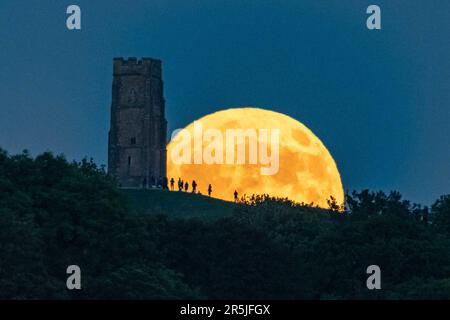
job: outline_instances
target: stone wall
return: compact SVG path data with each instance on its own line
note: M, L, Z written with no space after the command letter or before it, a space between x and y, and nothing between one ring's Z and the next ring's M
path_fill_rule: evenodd
M167 122L165 118L165 101L163 95L163 86L161 70L161 61L149 58L138 59L134 58L125 59L121 58L115 58L113 64L113 75L111 117L108 153L108 171L115 176L120 186L124 188L140 188L150 185L152 180L166 178L166 162Z

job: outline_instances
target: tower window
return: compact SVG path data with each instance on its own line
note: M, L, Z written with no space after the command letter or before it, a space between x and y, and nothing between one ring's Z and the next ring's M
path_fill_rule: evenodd
M128 167L132 166L131 165L131 156L128 156Z
M136 138L134 137L133 136L130 140L131 145L135 145L136 143Z
M136 90L133 88L132 88L129 93L128 99L128 103L133 104L135 104L137 100Z

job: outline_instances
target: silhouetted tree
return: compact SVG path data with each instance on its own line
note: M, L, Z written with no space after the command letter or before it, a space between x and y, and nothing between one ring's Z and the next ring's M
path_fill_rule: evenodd
M432 214L433 224L437 227L445 232L450 235L450 195L444 195L439 198L432 206Z

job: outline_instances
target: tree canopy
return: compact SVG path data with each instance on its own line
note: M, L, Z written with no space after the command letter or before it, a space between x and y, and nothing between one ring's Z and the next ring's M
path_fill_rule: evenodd
M233 205L232 214L214 219L172 217L167 214L142 214L131 208L111 177L91 160L70 163L62 156L55 156L48 152L33 158L27 152L17 155L9 155L0 149L0 299L192 299L201 298L224 299L397 299L450 298L450 195L441 196L430 209L403 200L399 192L384 193L365 190L347 195L346 209L331 201L329 210L315 208L266 195L249 197ZM74 264L80 266L82 273L82 290L67 290L66 285L66 267ZM382 290L368 290L366 286L366 267L374 264L381 267Z

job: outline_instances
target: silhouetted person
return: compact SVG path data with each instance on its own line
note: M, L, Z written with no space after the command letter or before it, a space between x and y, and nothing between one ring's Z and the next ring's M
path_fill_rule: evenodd
M178 190L181 191L183 190L183 182L180 177L178 180Z
M168 184L169 182L167 177L163 177L163 188L164 190L168 190L169 188Z
M185 190L185 192L187 192L189 187L189 185L187 181L184 186Z
M208 196L211 196L212 191L212 187L211 184L209 184L208 189Z
M193 180L192 183L192 193L195 193L196 191L197 184L195 180Z
M174 181L175 183L173 176L170 181L170 188L173 192L174 188Z
M237 190L235 190L234 195L234 201L237 202L238 200L238 194Z

